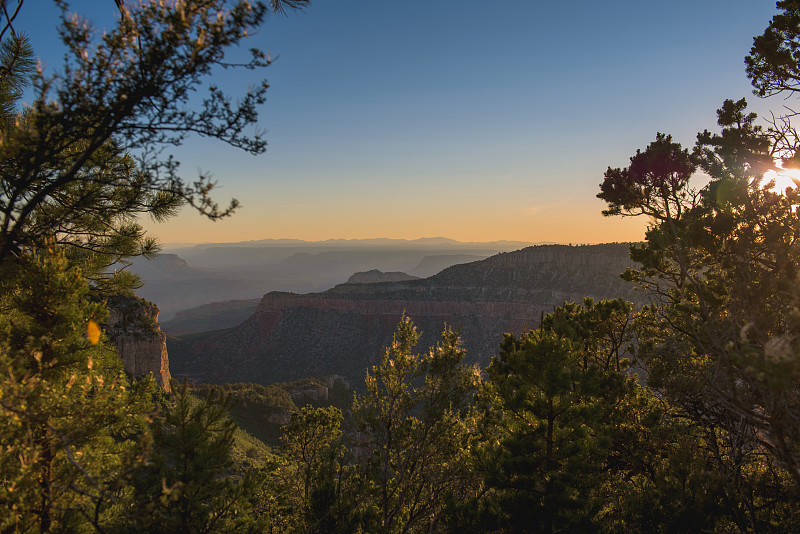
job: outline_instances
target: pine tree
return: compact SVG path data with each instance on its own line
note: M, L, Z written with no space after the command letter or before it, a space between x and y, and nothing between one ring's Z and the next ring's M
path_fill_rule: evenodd
M0 150L0 274L25 250L55 239L95 282L128 289L137 282L122 269L106 269L111 265L124 266L126 256L155 253L156 241L146 236L136 216L147 215L160 221L173 215L186 203L213 220L228 215L239 205L235 200L223 208L211 199L214 182L204 173L193 180L186 179L168 150L195 134L215 139L257 155L265 150L266 143L260 134L250 135L247 130L257 119L257 107L263 103L268 85L265 81L245 91L238 104L210 81L221 68L259 69L271 63L265 53L253 48L247 58L230 57L269 13L304 7L308 0L235 1L214 0L197 2L118 2L120 13L115 24L100 33L84 18L72 12L66 2L56 2L62 12L58 32L67 50L60 76L35 75L31 106L19 113L16 102L32 68L31 51L24 38L14 33L13 19L17 11L3 9L0 15L4 28L0 43L0 126L4 135ZM198 102L193 96L199 92L205 96ZM117 9L110 3L102 5L113 11Z
M180 384L173 381L173 395L164 401L164 413L154 421L154 452L147 463L133 477L136 498L119 529L124 532L181 533L194 534L218 532L248 532L255 524L250 512L258 481L254 472L240 477L233 472L233 462L230 455L236 426L227 414L231 406L230 398L218 391L211 391L202 401L191 395L186 383Z
M89 302L86 297L89 289L81 272L69 266L64 254L52 248L46 252L22 256L17 279L4 284L0 320L0 481L0 530L20 532L87 531L100 530L112 522L131 496L126 481L148 451L147 420L152 409L149 399L154 387L151 380L130 384L114 349L97 327L107 312L102 304Z
M342 441L340 426L342 421L342 412L334 407L315 408L308 405L293 415L290 422L283 427L282 445L275 457L260 497L260 518L270 532L301 531L311 533L330 534L354 532L366 522L361 514L357 493L360 481L354 466L350 463L351 457Z
M615 427L623 417L621 406L634 387L630 378L594 364L586 366L579 345L551 330L541 329L517 337L507 333L498 354L487 369L489 377L484 390L492 410L499 418L494 439L484 445L480 452L484 459L486 484L492 491L483 505L486 511L485 526L504 531L520 531L549 533L561 531L586 531L598 528L594 522L601 506L596 492L608 475L607 460L612 450Z
M397 328L392 345L386 351L380 364L367 373L365 393L356 397L353 408L360 439L356 446L365 457L366 475L374 488L369 492L377 512L380 529L387 532L432 531L441 528L445 507L450 497L459 500L478 483L468 469L467 454L472 438L468 424L470 407L478 377L476 371L462 363L465 353L461 347L458 333L448 329L443 332L441 341L426 354L414 354L414 348L420 335L411 321L404 315Z
M769 495L782 495L781 500L796 503L800 488L800 426L795 416L800 408L800 367L797 362L798 300L795 288L800 265L800 219L795 208L800 199L797 188L776 193L764 179L764 173L775 167L774 151L781 142L755 124L756 114L746 113L746 102L727 100L718 112L719 134L701 132L692 155L664 135L631 158L631 165L624 169L608 169L599 196L609 203L608 213L651 217L646 243L632 247L631 257L643 266L624 275L650 292L654 304L645 308L638 318L639 357L649 371L649 384L695 425L705 444L713 449L709 461L734 484L726 490L731 496L728 512L741 526L775 520L760 513ZM692 189L686 171L698 166L711 176L711 183L699 190ZM793 478L795 489L786 485ZM647 184L660 184L654 190Z

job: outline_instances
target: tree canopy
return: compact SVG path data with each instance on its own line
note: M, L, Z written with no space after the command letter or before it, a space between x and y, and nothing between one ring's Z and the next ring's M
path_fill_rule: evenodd
M207 136L254 153L265 150L262 136L248 134L267 84L248 90L237 104L207 81L220 68L264 68L270 60L256 49L240 64L228 56L268 14L305 6L305 0L147 2L133 6L119 0L117 24L101 36L62 2L61 36L70 53L61 73L50 76L35 71L32 45L12 27L22 2L0 1L5 22L0 37L0 375L0 532L287 532L792 532L800 530L800 185L777 192L764 174L800 162L793 113L761 124L744 99L723 101L715 129L700 132L691 150L661 132L624 167L607 169L598 195L607 205L604 215L648 218L646 241L630 246L636 266L622 275L647 293L648 304L640 308L621 299L565 303L545 315L535 331L506 335L486 372L465 364L458 331L446 327L437 346L418 352L419 331L405 315L378 365L370 369L349 410L307 406L298 410L285 394L281 404L292 412L281 441L256 471L237 472L231 456L236 433L225 388L206 387L204 400L194 398L185 384L168 397L156 392L150 380L129 380L99 326L108 310L96 293L131 285L135 281L104 273L104 267L129 255L154 250L134 216L168 217L183 202L212 218L227 216L237 203L222 208L210 198L213 182L201 175L195 182L184 180L168 150L193 134ZM800 1L783 0L764 35L757 37L745 64L756 91L761 96L800 92ZM34 104L20 111L17 103L27 83L33 83ZM229 388L247 400L250 387ZM694 185L699 170L708 180L700 187Z
M232 54L270 13L305 7L307 0L238 1L206 0L187 2L120 3L115 25L101 33L62 1L55 2L61 10L60 35L68 54L58 74L46 75L38 70L31 79L33 52L25 37L14 32L12 15L5 14L6 35L0 43L0 121L3 136L0 145L0 266L13 259L25 248L41 246L46 239L54 239L83 264L87 274L99 277L104 268L130 255L153 252L156 242L145 235L135 217L145 214L159 220L174 214L180 205L187 203L212 220L231 214L238 204L235 199L222 208L210 197L215 182L202 173L194 181L184 178L169 150L191 135L207 136L254 154L264 152L266 143L260 131L250 132L269 85L265 81L246 90L236 102L210 81L222 69L260 69L271 63L264 52L253 48L242 62ZM33 103L19 112L15 106L25 83L33 83Z

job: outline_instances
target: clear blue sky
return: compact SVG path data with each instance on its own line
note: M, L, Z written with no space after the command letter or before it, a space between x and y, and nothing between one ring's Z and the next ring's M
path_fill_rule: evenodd
M509 239L531 241L592 242L641 239L644 222L602 219L603 203L594 197L607 166L624 166L636 149L648 145L658 131L670 133L685 145L692 145L697 132L715 126L715 111L725 98L748 97L756 110L779 109L785 101L758 102L745 75L743 58L776 11L773 1L738 0L563 2L446 0L318 0L302 12L269 19L252 42L279 58L261 74L272 84L259 121L269 140L268 153L254 157L206 140L196 140L177 152L189 179L199 169L211 172L222 184L218 197L239 197L244 207L232 219L211 224L188 212L167 223L147 226L164 242L234 241L265 238L449 237L462 240ZM49 69L58 69L51 18L28 0L21 21ZM73 3L100 26L113 17L115 6L111 0ZM255 80L251 72L232 77L227 74L223 84L232 91Z

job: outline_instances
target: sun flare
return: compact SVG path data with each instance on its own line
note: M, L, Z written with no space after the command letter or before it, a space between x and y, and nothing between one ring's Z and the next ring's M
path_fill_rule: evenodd
M795 188L799 187L795 181L800 181L800 169L786 169L780 168L775 171L767 171L764 175L764 185L770 181L774 181L774 185L770 190L780 193L784 193L788 187Z

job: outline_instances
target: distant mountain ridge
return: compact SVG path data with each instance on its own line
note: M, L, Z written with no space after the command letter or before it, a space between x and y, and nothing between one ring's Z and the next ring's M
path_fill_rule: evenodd
M581 301L586 295L597 299L621 296L635 301L640 295L618 275L631 265L627 243L585 246L545 245L495 255L485 260L453 266L427 279L367 284L341 284L325 292L308 294L272 292L264 296L254 314L235 328L168 340L173 373L208 382L228 382L249 381L265 384L314 375L340 374L353 384L361 384L366 367L379 361L383 348L391 342L394 328L404 310L422 331L420 349L435 344L445 324L460 328L468 360L487 364L505 332L517 332L536 327L542 314L565 301Z
M222 247L253 247L276 246L337 246L349 247L358 246L408 246L412 247L423 246L430 246L438 248L442 246L499 248L511 250L542 243L535 243L520 241L501 240L482 242L465 242L443 237L429 237L427 238L408 239L388 238L356 238L352 239L336 238L314 241L286 238L273 238L235 242L207 243L198 243L190 246L197 248ZM177 244L182 249L187 248L186 244ZM170 244L166 244L165 250L172 250Z
M165 251L151 260L135 258L131 270L140 274L145 284L137 294L158 304L164 320L170 320L176 312L218 301L258 298L271 291L288 291L302 293L323 291L343 282L354 273L375 269L385 272L403 272L415 276L429 276L453 264L519 248L517 242L463 243L443 238L427 238L413 241L391 239L339 240L308 242L297 240L266 240L255 242L205 244ZM437 257L435 261L425 261L428 256Z

